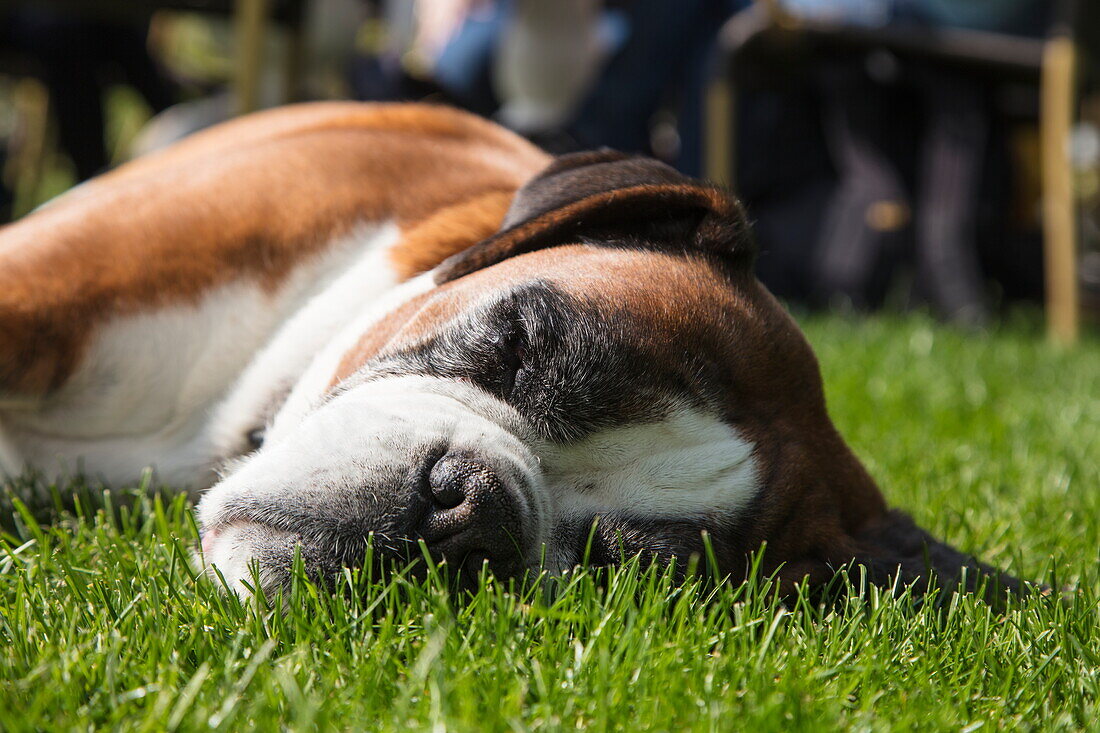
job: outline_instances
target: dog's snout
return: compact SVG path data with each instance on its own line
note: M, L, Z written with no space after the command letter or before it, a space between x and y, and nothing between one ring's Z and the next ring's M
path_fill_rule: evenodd
M431 549L456 567L471 566L487 559L494 571L510 569L522 560L523 546L522 533L524 522L516 497L498 473L486 463L475 458L449 455L439 460L431 469L428 480L431 496L431 507L424 519L420 534Z

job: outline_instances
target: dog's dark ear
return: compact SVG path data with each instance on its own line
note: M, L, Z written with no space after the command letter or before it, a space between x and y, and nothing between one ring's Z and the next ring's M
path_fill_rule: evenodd
M960 590L968 592L981 591L988 602L997 606L1003 603L1006 593L1018 595L1027 591L1027 584L1012 576L980 561L935 538L917 525L906 513L894 510L873 522L855 537L860 549L856 562L867 568L869 581L880 586L896 585L900 588L912 585L918 594L924 593L931 583L945 592Z
M650 159L606 150L562 156L518 191L499 231L494 236L444 261L436 271L436 282L441 284L497 263L509 257L563 244L579 242L605 242L611 245L707 252L734 266L750 268L755 254L743 209L734 197L711 185L689 179L663 163Z

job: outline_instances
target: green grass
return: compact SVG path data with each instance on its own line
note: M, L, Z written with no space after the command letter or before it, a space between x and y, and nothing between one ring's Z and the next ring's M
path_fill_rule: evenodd
M1018 574L1076 588L1065 602L1034 596L997 615L973 597L956 598L944 608L918 607L871 590L853 592L825 608L800 600L783 607L761 586L711 589L694 580L680 587L655 572L624 568L600 582L583 572L529 592L509 592L491 582L472 598L455 601L434 581L351 579L355 592L330 597L301 580L270 609L219 594L211 583L195 579L187 561L197 535L184 499L140 499L131 508L112 510L94 495L89 509L40 527L25 517L0 543L0 729L33 730L103 727L133 729L286 728L506 730L510 729L745 730L1050 728L1097 729L1100 724L1100 495L1096 481L1100 445L1100 345L1094 340L1073 351L1055 351L1025 324L977 338L935 326L920 317L861 321L814 317L804 324L822 360L833 416L893 502L908 509L930 530Z

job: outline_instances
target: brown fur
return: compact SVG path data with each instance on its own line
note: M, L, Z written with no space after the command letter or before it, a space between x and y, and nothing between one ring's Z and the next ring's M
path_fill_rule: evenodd
M391 257L400 279L404 280L431 269L446 259L470 248L482 240L489 238L498 230L514 196L514 188L504 191L488 192L439 210L405 230L399 246L394 248Z
M414 237L415 253L395 257L405 275L431 265L431 256L419 249L427 233L416 226L440 211L474 200L466 211L479 211L480 221L439 251L440 258L483 235L507 195L548 162L545 155L518 137L473 116L444 108L330 103L287 108L234 121L102 177L0 232L0 393L43 394L60 386L75 370L96 327L115 317L190 302L222 284L250 279L275 290L290 271L359 222L393 219ZM435 228L447 225L443 214Z

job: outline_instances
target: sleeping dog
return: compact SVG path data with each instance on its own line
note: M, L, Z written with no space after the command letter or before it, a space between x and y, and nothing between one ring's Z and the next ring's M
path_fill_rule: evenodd
M130 483L152 464L161 482L198 491L203 555L231 584L248 584L253 561L268 591L286 581L295 551L321 577L362 562L369 537L381 553L404 558L419 541L461 574L487 566L500 578L541 566L553 571L636 556L662 563L702 553L706 534L721 572L743 578L748 554L767 543L763 571L777 572L782 587L827 581L845 563L860 562L876 582L992 573L991 569L935 540L887 503L828 419L816 360L795 323L753 275L754 250L743 211L734 197L652 160L603 151L552 158L508 131L462 112L440 107L325 103L279 109L230 122L87 183L0 232L0 469L58 476L79 470L113 485Z

